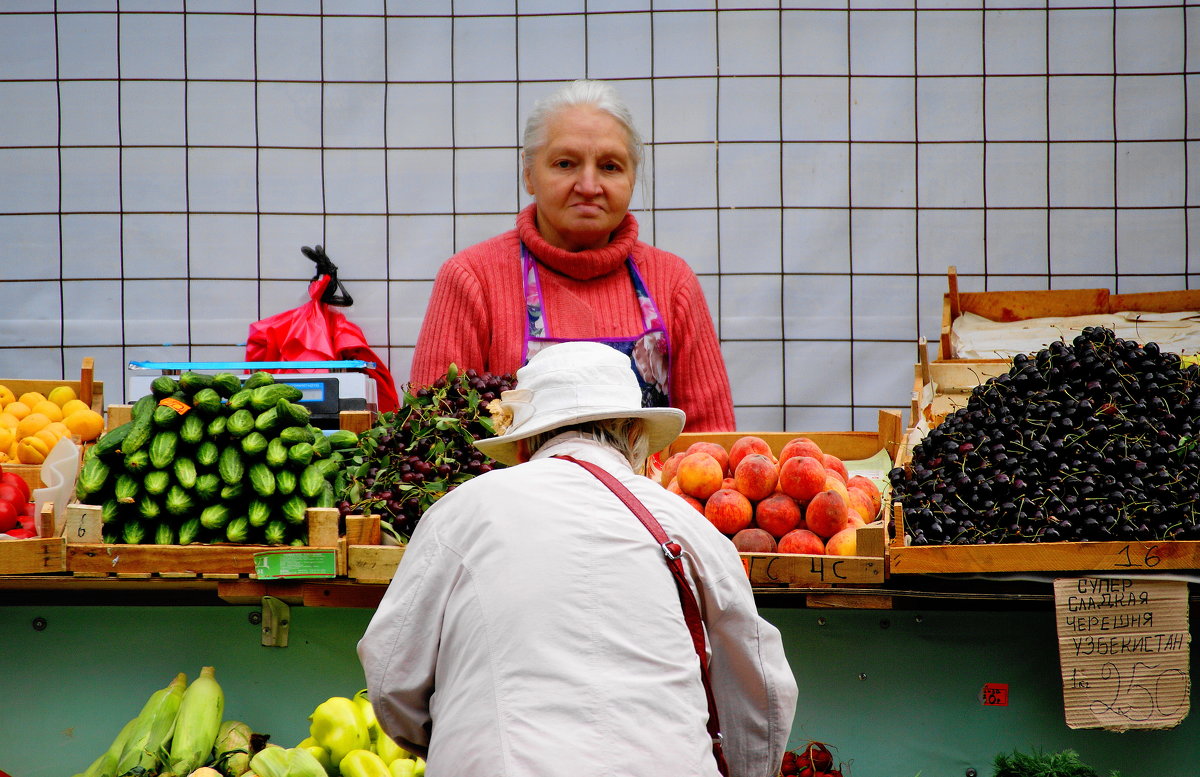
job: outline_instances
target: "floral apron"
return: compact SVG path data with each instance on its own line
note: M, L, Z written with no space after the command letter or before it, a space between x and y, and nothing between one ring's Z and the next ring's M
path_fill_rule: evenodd
M657 307L646 287L631 257L625 261L644 323L644 332L638 336L619 338L596 338L590 340L608 345L627 356L641 388L643 407L665 407L670 405L669 375L670 353L668 338ZM586 338L555 338L548 332L543 306L537 263L522 242L521 252L527 319L527 331L522 364L542 348L551 344L582 340Z

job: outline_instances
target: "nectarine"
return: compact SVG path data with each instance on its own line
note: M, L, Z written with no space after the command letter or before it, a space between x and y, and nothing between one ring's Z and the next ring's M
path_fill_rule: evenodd
M826 552L828 555L851 556L856 555L856 527L848 527L831 536L826 543Z
M837 471L842 477L843 484L848 481L849 475L843 461L838 457L831 454L825 453L822 458L825 468Z
M682 452L676 452L668 457L663 464L659 477L659 482L665 486L676 476L679 463L686 454Z
M819 446L812 440L806 437L797 437L788 441L781 450L778 458L780 463L790 458L797 456L807 456L815 458L819 461L822 460L823 452Z

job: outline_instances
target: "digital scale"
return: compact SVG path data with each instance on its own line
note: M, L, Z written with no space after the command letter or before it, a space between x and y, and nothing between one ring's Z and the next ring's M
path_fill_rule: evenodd
M175 375L187 371L216 374L225 371L244 379L257 370L294 369L328 370L328 373L277 373L273 376L277 382L291 384L303 392L299 403L308 408L312 414L311 423L318 428L336 430L340 424L339 413L343 411L378 411L376 384L373 378L362 372L348 371L374 368L376 363L358 360L281 362L130 362L127 389L130 398L137 398L151 393L150 384L159 375Z

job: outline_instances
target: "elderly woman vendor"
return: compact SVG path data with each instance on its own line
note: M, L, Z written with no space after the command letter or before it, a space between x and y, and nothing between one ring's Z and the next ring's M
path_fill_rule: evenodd
M515 229L464 250L449 259L439 271L415 351L410 378L414 385L428 385L445 373L449 365L499 374L513 372L546 344L583 340L602 342L628 355L642 387L645 407L672 406L686 411L687 431L727 431L735 428L729 381L707 304L696 276L683 259L638 240L638 223L628 209L643 149L629 111L609 84L593 81L575 81L538 103L527 121L523 142L523 181L534 202L518 214Z

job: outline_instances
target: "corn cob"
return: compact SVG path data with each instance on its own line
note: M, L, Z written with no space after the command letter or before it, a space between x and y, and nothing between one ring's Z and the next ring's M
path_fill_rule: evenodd
M223 760L225 772L232 777L239 777L249 769L250 751L250 738L253 732L247 724L236 721L228 720L221 723L214 746L214 751L218 764Z
M224 703L223 691L216 680L213 667L203 667L199 677L189 686L184 694L179 708L174 735L171 741L169 762L171 774L184 777L208 761L212 754L220 726L223 719Z
M123 775L138 767L147 771L157 771L165 759L166 749L187 684L187 676L180 672L168 686L153 693L144 705L116 763L115 775Z
M125 744L137 723L139 718L135 717L126 723L114 739L107 750L102 754L83 772L82 777L115 777L117 763Z

